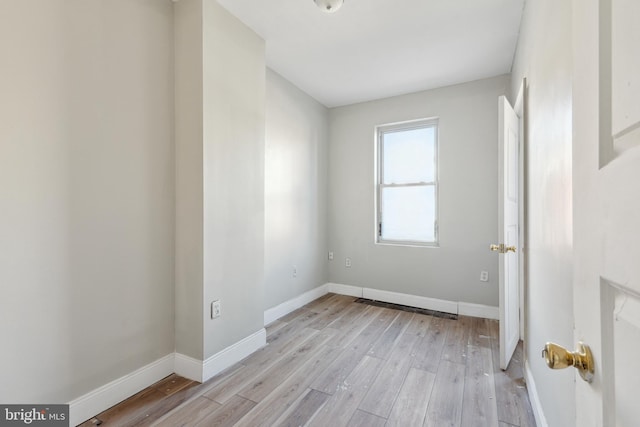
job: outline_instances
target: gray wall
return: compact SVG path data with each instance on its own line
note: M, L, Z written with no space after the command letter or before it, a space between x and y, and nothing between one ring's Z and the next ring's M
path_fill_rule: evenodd
M300 90L272 70L267 69L266 145L265 168L265 275L264 280L265 302L264 308L268 309L327 282L328 278L327 251L327 172L328 150L328 109ZM292 277L294 265L297 271L296 277Z
M201 309L208 314L210 301L220 300L222 305L222 317L213 320L206 314L204 328L204 355L205 359L263 328L263 294L262 283L264 263L264 163L265 97L265 45L263 40L213 0L203 0L203 102L204 132L203 136L204 186L203 190L204 204L204 306L192 309Z
M329 191L329 247L336 257L329 264L329 280L333 282L441 299L497 306L497 256L487 249L497 238L497 98L509 91L509 75L334 109L330 110ZM439 117L439 218L440 248L375 245L375 200L374 129L377 125L430 117ZM479 282L481 269L489 272L489 282ZM345 257L352 258L352 268L345 268Z
M173 287L174 263L173 253L174 225L172 3L168 0L82 0L22 0L0 2L0 117L0 334L3 344L0 353L0 401L6 403L66 402L174 351Z
M176 351L199 360L204 360L263 328L264 198L265 65L264 58L264 41L213 0L182 0L175 5L176 97L176 169L177 173L176 270ZM213 300L221 301L221 317L210 319L210 305Z
M176 178L175 269L175 342L176 352L198 359L202 359L203 347L204 311L198 308L203 306L203 229L204 225L203 196L203 39L202 1L186 0L174 3L175 85L175 170Z
M528 228L528 285L525 323L527 327L525 332L527 356L549 426L568 426L575 425L574 373L567 371L550 371L539 354L546 341L553 341L571 347L573 342L573 327L572 254L573 250L572 195L572 17L571 0L526 2L520 36L512 74L512 93L515 98L523 77L527 77L528 87L528 172L527 203Z

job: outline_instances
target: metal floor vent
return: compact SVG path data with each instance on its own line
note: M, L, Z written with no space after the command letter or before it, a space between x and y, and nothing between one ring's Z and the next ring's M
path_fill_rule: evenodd
M414 307L397 304L378 301L362 298L358 298L355 302L369 305L373 306L386 308L421 314L447 319L458 320L458 315L449 313L426 309Z

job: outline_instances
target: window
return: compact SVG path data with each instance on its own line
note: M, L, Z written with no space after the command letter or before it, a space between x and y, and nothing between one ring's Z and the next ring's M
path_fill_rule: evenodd
M438 123L436 118L381 126L376 128L377 142L377 242L382 243L436 246L438 241L437 211L438 190L437 175L437 155Z

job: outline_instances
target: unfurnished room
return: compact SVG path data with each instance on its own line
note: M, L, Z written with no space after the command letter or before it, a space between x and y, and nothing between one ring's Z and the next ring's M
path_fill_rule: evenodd
M0 0L0 426L237 426L630 427L638 425L640 376L634 368L640 346L640 28L640 2L633 0Z

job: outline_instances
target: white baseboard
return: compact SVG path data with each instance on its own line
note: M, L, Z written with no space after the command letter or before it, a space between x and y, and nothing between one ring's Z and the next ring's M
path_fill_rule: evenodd
M79 424L135 394L174 372L174 353L170 354L107 384L96 389L70 402L70 425L74 426Z
M70 425L78 425L169 375L174 373L195 381L204 382L266 345L266 329L262 329L217 353L206 360L202 361L177 353L172 353L118 379L96 389L70 402ZM327 283L266 311L263 320L267 324L320 297L328 292L411 306L457 314L494 319L498 317L498 308L462 302L455 302L393 292L333 283ZM527 364L525 364L527 383L530 398L539 427L548 427L541 408L534 382Z
M537 427L548 427L548 424L542 408L537 390L535 383L528 361L525 361L525 372L527 391L534 415L536 421Z
M438 311L447 313L458 314L458 307L457 303L449 301L425 297L387 291L377 290L375 289L363 288L363 298L410 306Z
M263 328L255 333L230 346L209 358L205 362L177 353L172 353L137 370L92 391L70 402L70 425L75 426L91 418L173 373L180 375L186 378L200 382L206 381L220 372L245 358L266 344L266 332Z
M458 314L461 315L467 316L484 318L488 319L499 320L499 308L494 306L490 306L479 304L470 303L462 302L458 302Z
M328 284L324 284L305 293L269 309L264 312L264 324L265 326L278 319L326 294L329 288Z
M241 340L210 357L204 361L203 366L202 382L206 381L231 366L245 358L266 345L266 330L263 328L253 334Z
M175 357L174 372L178 375L191 380L199 382L203 382L203 363L202 361L185 355L180 353L175 353Z
M351 296L360 298L363 297L363 289L365 288L353 286L334 283L328 283L328 291L332 293L343 295Z
M199 360L179 353L175 353L175 363L174 372L179 375L192 380L200 382L204 382L266 345L266 330L263 328L255 333L243 339L215 354L204 361Z
M364 298L379 301L404 305L432 310L454 314L492 319L499 319L499 311L497 307L471 303L450 301L395 292L333 283L328 283L328 292L344 295Z

